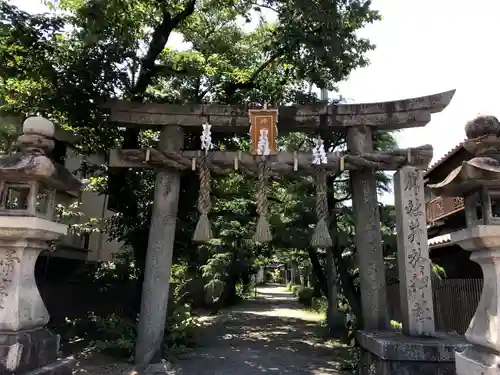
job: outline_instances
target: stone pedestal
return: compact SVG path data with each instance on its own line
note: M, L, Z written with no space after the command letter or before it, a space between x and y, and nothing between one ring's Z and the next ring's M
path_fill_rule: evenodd
M54 240L66 233L67 226L42 218L23 216L0 216L0 375L9 374L71 374L66 362L56 360L59 348L59 336L53 334L44 328L49 320L49 315L37 288L34 276L34 268L36 260L40 252L48 248L48 241Z
M456 375L498 375L500 371L500 225L478 225L452 234L452 240L466 250L473 251L470 258L481 266L483 272L484 282L481 298L474 316L465 335L468 341L474 345L470 348L462 352L456 352Z
M363 354L359 366L359 375L455 375L455 352L464 350L470 346L464 338L437 333L434 337L411 337L395 332L383 332L371 333L358 331L357 336L359 342L363 349Z

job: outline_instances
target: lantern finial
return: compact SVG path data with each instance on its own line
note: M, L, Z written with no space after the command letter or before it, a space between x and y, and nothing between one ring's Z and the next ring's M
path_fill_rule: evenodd
M18 137L16 144L20 147L23 152L46 155L48 153L54 148L54 142L52 139L55 133L55 126L51 121L42 117L28 117L23 124L23 134Z

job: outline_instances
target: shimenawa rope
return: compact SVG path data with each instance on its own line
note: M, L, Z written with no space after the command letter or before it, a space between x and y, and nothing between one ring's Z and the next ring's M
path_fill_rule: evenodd
M212 233L211 224L209 220L208 215L212 207L210 195L211 191L211 177L210 170L207 164L207 157L205 154L201 160L199 171L200 186L199 190L198 209L200 215L193 237L193 241L198 242L207 242L213 237Z
M256 242L264 243L272 241L272 236L269 223L267 219L267 176L268 168L266 165L265 160L261 160L258 165L259 171L258 177L259 181L259 184L256 197L256 210L259 217L257 222L256 231L253 238Z
M316 175L316 212L318 220L311 241L311 246L318 248L330 248L333 244L330 234L328 224L328 212L327 189L327 174L325 168L318 168Z

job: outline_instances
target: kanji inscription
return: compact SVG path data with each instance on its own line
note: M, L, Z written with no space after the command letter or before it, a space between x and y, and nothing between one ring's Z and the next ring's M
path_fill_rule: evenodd
M20 259L16 254L16 250L7 249L4 253L0 255L0 310L3 310L5 308L4 304L4 300L9 294L9 288L12 282L16 265L20 263Z
M403 329L405 333L414 336L432 336L435 332L432 293L432 287L430 279L430 266L425 215L425 205L423 193L423 179L420 171L412 167L404 167L394 175L395 193L395 199L397 215L398 258L401 298L401 309L403 317Z

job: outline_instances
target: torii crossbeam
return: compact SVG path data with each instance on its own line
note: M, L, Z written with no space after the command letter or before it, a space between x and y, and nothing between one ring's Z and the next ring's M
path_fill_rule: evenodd
M321 117L325 118L327 126L333 131L346 130L350 127L365 126L379 130L392 130L425 126L431 119L431 115L442 111L450 102L456 90L451 90L437 94L402 100L375 103L357 104L327 104L283 106L278 108L278 121L280 134L299 131L312 132L319 127ZM123 101L111 101L106 106L111 112L110 121L129 127L152 128L160 128L166 125L175 125L183 127L197 127L206 122L211 124L214 132L222 132L247 133L249 124L248 107L244 106L218 105L182 105L147 103L139 103Z

